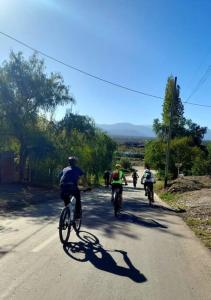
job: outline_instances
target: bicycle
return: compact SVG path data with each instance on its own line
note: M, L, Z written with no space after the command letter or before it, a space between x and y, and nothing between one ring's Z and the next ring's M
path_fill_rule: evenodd
M117 217L120 211L121 207L121 199L122 195L120 193L120 188L119 186L115 186L113 193L113 199L114 213L115 217ZM127 185L126 183L125 185Z
M120 206L120 200L121 202L120 197L121 197L120 193L120 189L119 187L115 187L113 194L113 197L114 201L113 199L114 213L115 217L117 217L121 207Z
M70 194L70 203L65 207L62 210L59 221L59 228L58 226L59 231L59 235L61 243L63 243L63 244L68 242L70 234L72 230L73 229L74 229L77 235L80 230L80 229L82 221L82 209L80 212L80 217L78 218L75 217L75 210L76 200L75 196L74 196ZM89 188L85 190L82 191L84 192L92 189Z
M150 207L152 204L153 201L154 203L154 195L153 191L147 183L146 188L146 195L148 198Z

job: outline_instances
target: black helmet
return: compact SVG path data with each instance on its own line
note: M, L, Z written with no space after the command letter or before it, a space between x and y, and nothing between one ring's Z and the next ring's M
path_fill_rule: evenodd
M68 156L68 161L70 165L72 165L76 163L78 159L76 159L78 158L74 156L70 156L69 158Z

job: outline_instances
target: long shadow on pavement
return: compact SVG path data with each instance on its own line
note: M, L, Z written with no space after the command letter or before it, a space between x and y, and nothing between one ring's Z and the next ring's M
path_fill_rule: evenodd
M124 200L124 204L125 210L119 219L114 218L113 208L110 201L110 190L105 188L98 188L100 189L95 189L90 193L86 194L82 193L83 212L83 220L82 225L92 229L99 229L103 231L101 233L111 237L117 234L121 234L133 239L134 238L139 238L136 232L131 226L126 226L132 224L151 228L170 234L176 235L177 234L167 230L167 226L170 221L165 219L165 216L171 214L175 214L175 212L169 209L156 204L152 208L138 195L140 194L131 192ZM36 223L51 222L56 222L59 218L60 210L63 204L59 197L59 192L54 190L50 190L39 188L26 187L17 185L0 186L0 215L10 219L15 219L20 216L32 218L32 222ZM3 225L0 229L0 231L11 230L14 229Z
M63 249L68 256L77 261L84 262L89 261L93 266L102 271L108 272L116 275L130 278L133 281L139 283L146 282L147 280L145 276L133 265L126 251L120 250L105 250L100 243L98 238L94 235L89 232L84 231L80 231L78 235L79 241L77 242L69 242L63 245ZM119 266L114 259L110 253L113 252L120 253L123 257L124 262L126 263L127 267Z

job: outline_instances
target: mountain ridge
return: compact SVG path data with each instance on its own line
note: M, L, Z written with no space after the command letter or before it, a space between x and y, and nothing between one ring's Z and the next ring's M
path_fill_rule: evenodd
M120 136L127 137L125 136L148 138L155 138L156 136L152 128L152 125L136 125L131 123L125 122L118 122L120 123L108 124L97 124L97 127L106 132L108 135L113 136ZM211 140L211 130L207 128L207 132L205 136L204 135L204 140Z

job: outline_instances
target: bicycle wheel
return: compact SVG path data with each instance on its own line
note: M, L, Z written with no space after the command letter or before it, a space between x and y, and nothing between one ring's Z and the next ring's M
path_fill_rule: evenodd
M119 203L119 193L117 192L115 192L114 197L114 214L116 218L118 216L119 208L120 210Z
M59 235L61 243L65 243L68 242L68 238L69 240L71 226L69 221L70 219L70 210L68 206L64 208L63 209L60 216L59 225Z
M152 192L148 186L147 189L147 193L150 207L152 204Z

